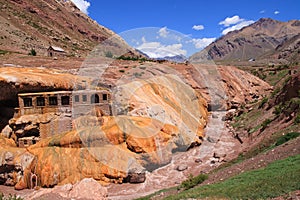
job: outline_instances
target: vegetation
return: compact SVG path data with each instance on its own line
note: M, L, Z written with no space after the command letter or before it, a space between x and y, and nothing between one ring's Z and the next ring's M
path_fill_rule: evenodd
M5 197L3 193L0 193L0 200L24 200L22 198L15 195L8 194L10 195L6 197Z
M203 182L207 179L208 179L208 175L204 174L201 174L195 177L194 178L192 174L191 173L187 180L183 181L179 187L180 188L184 188L182 189L187 190L196 186L197 185L201 184Z
M36 53L35 49L31 49L29 53L28 54L28 55L35 56L38 54Z
M259 108L263 108L263 107L268 101L268 97L264 97L260 103Z
M117 59L122 60L126 60L137 61L142 62L149 61L153 61L145 58L132 57L128 56L121 55L123 56L121 56L117 57Z
M265 168L260 169L242 173L225 181L219 183L197 187L187 190L173 196L168 197L165 199L175 199L198 198L213 197L235 199L263 199L272 198L287 194L290 192L300 189L300 155L296 155L283 160L276 161L270 164Z
M295 138L299 136L300 134L299 132L291 132L287 134L282 136L279 138L277 140L275 144L275 146L278 146L285 143L290 140Z
M7 52L9 51L4 50L0 50L0 55L4 55L10 52Z
M122 69L120 70L119 71L119 72L124 73L126 71Z
M105 56L109 58L113 58L113 56L112 52L108 51L106 53L105 51Z
M264 131L267 126L273 121L269 119L265 119L267 120L263 121L262 125L261 123L261 127L260 131Z

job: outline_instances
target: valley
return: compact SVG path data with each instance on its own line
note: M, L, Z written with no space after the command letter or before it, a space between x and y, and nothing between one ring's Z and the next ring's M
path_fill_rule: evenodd
M0 177L0 199L182 199L298 199L300 195L299 175L300 97L299 19L291 19L284 22L269 18L261 18L253 22L234 16L218 23L223 26L222 36L216 39L203 38L211 43L198 49L200 39L191 38L187 35L175 34L165 26L154 31L159 41L150 41L150 29L138 29L134 38L122 37L95 21L73 1L53 0L30 1L26 0L0 0ZM228 29L246 22L250 24L223 34ZM194 54L189 51L185 45L195 45ZM194 31L204 30L204 26L193 26ZM148 56L141 47L147 52L155 57Z

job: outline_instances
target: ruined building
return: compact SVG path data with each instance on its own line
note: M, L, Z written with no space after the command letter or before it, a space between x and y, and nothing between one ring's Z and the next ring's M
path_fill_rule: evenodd
M95 110L100 111L100 115L112 115L111 106L111 95L109 91L104 89L102 90L90 90L68 91L43 92L35 93L23 93L18 95L19 108L15 109L14 119L19 119L23 116L22 122L15 123L15 126L21 126L13 128L17 131L17 142L20 147L25 147L36 143L41 138L45 138L58 133L62 133L74 129L73 120L81 116L85 116Z

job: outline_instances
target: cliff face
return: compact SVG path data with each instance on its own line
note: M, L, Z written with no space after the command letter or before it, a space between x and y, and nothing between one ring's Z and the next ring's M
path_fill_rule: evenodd
M209 45L202 51L191 56L190 61L196 61L202 58L207 58L217 61L223 60L228 61L247 61L251 59L283 59L294 62L299 60L299 56L295 58L295 52L299 52L299 35L300 31L299 20L293 20L286 22L282 22L270 19L262 18L256 22L240 30L230 32Z

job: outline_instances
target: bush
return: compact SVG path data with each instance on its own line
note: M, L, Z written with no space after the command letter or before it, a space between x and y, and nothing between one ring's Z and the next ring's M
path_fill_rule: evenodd
M282 105L281 104L274 107L275 109L273 113L276 115L277 115L281 114L282 110Z
M260 131L264 131L267 126L273 121L269 119L265 119L267 120L263 121L262 125L261 123L261 127Z
M36 51L34 50L36 49L31 49L28 55L35 56L37 55Z
M259 108L261 108L268 102L268 98L266 97L264 97L260 103Z
M286 142L299 136L300 134L299 132L293 132L289 133L280 137L281 138L278 138L275 144L275 146L278 146Z
M109 58L113 58L113 56L112 52L108 51L109 52L105 52L105 56Z
M180 188L184 188L182 189L187 190L194 187L195 186L202 183L203 182L207 179L208 179L208 175L204 174L201 174L195 177L194 178L192 174L190 174L187 180L183 181L180 186Z
M124 73L126 71L122 69L120 70L119 71L119 72Z

